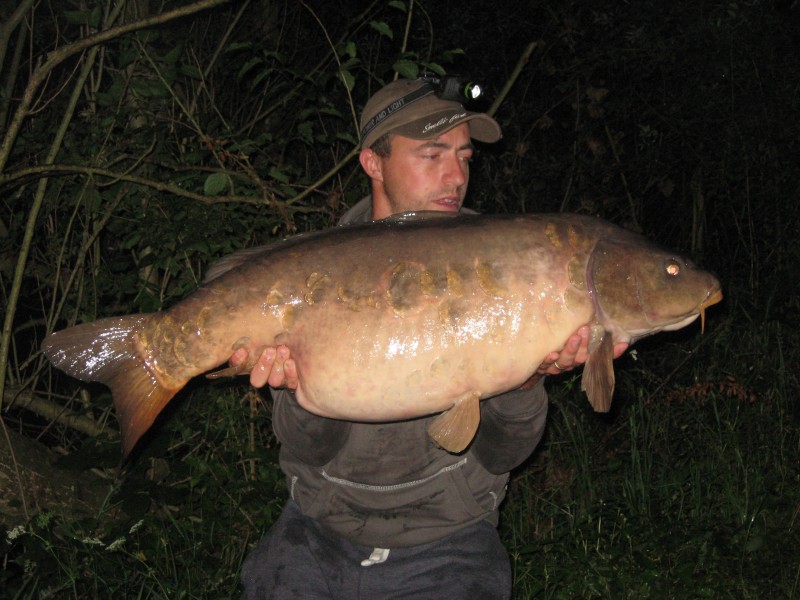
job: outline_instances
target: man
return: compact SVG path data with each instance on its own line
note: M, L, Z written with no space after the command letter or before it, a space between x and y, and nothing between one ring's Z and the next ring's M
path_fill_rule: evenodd
M496 529L509 471L527 458L542 438L547 412L547 397L541 381L545 374L558 374L587 360L588 328L583 327L541 365L534 376L518 389L481 402L481 425L473 442L462 455L452 455L437 446L426 434L430 417L395 423L354 423L313 416L298 405L295 394L301 394L296 366L285 346L265 350L250 373L251 383L259 388L267 383L274 389L273 426L281 446L280 461L287 478L291 498L277 522L244 562L242 577L247 600L327 598L356 599L440 598L469 599L509 598L511 589L510 563ZM469 182L469 163L473 153L472 139L492 144L501 137L499 125L487 114L467 112L458 102L440 98L428 82L402 80L387 85L371 98L363 111L361 165L371 182L372 193L344 215L340 224L361 223L408 211L430 210L460 212ZM247 357L239 353L231 363L245 365Z

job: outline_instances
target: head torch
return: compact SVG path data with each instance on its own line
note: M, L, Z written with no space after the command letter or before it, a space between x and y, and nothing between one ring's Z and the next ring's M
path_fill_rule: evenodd
M426 72L425 71L419 79L426 82L432 86L435 94L442 99L461 103L475 101L483 95L483 89L478 84L458 76L444 76L440 77Z
M381 132L382 124L391 120L398 121L398 112L408 116L409 121L427 116L437 111L450 110L464 110L463 105L482 96L482 87L468 80L457 76L437 76L426 71L416 80L399 80L387 85L369 101L365 110L365 115L372 115L362 125L360 133L362 141L369 141L379 134L370 134L374 131ZM411 88L412 90L400 95L395 95L399 87ZM413 111L422 111L418 115Z

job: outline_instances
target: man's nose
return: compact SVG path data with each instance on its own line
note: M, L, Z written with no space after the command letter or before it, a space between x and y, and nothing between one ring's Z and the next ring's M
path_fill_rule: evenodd
M458 157L453 157L452 159L448 160L445 174L445 183L458 187L462 186L466 183L468 175L468 163L459 159Z

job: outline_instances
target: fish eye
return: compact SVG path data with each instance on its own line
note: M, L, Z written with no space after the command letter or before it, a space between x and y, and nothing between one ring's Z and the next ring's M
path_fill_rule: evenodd
M673 260L668 260L666 264L665 269L668 276L674 277L680 275L681 266L677 261Z

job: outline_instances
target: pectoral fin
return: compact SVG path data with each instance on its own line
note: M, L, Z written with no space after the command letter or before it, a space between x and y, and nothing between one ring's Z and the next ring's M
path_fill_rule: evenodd
M440 447L449 452L456 454L462 452L469 444L476 434L480 420L480 395L476 392L470 392L457 399L453 406L436 417L429 426L428 431L429 435Z
M248 354L248 361L237 366L229 366L207 374L205 377L212 380L217 379L241 375L249 375L257 363L266 346L256 348L253 352Z
M615 377L613 365L613 355L614 345L611 333L605 332L601 340L590 353L584 367L581 388L585 391L594 410L598 412L608 412L611 405L615 383Z
M236 366L229 366L206 374L205 378L212 380L241 375L249 375L255 364L246 363Z
M206 374L205 377L212 380L240 375L249 374L249 371L246 370L246 365L241 365L237 366L229 366Z

